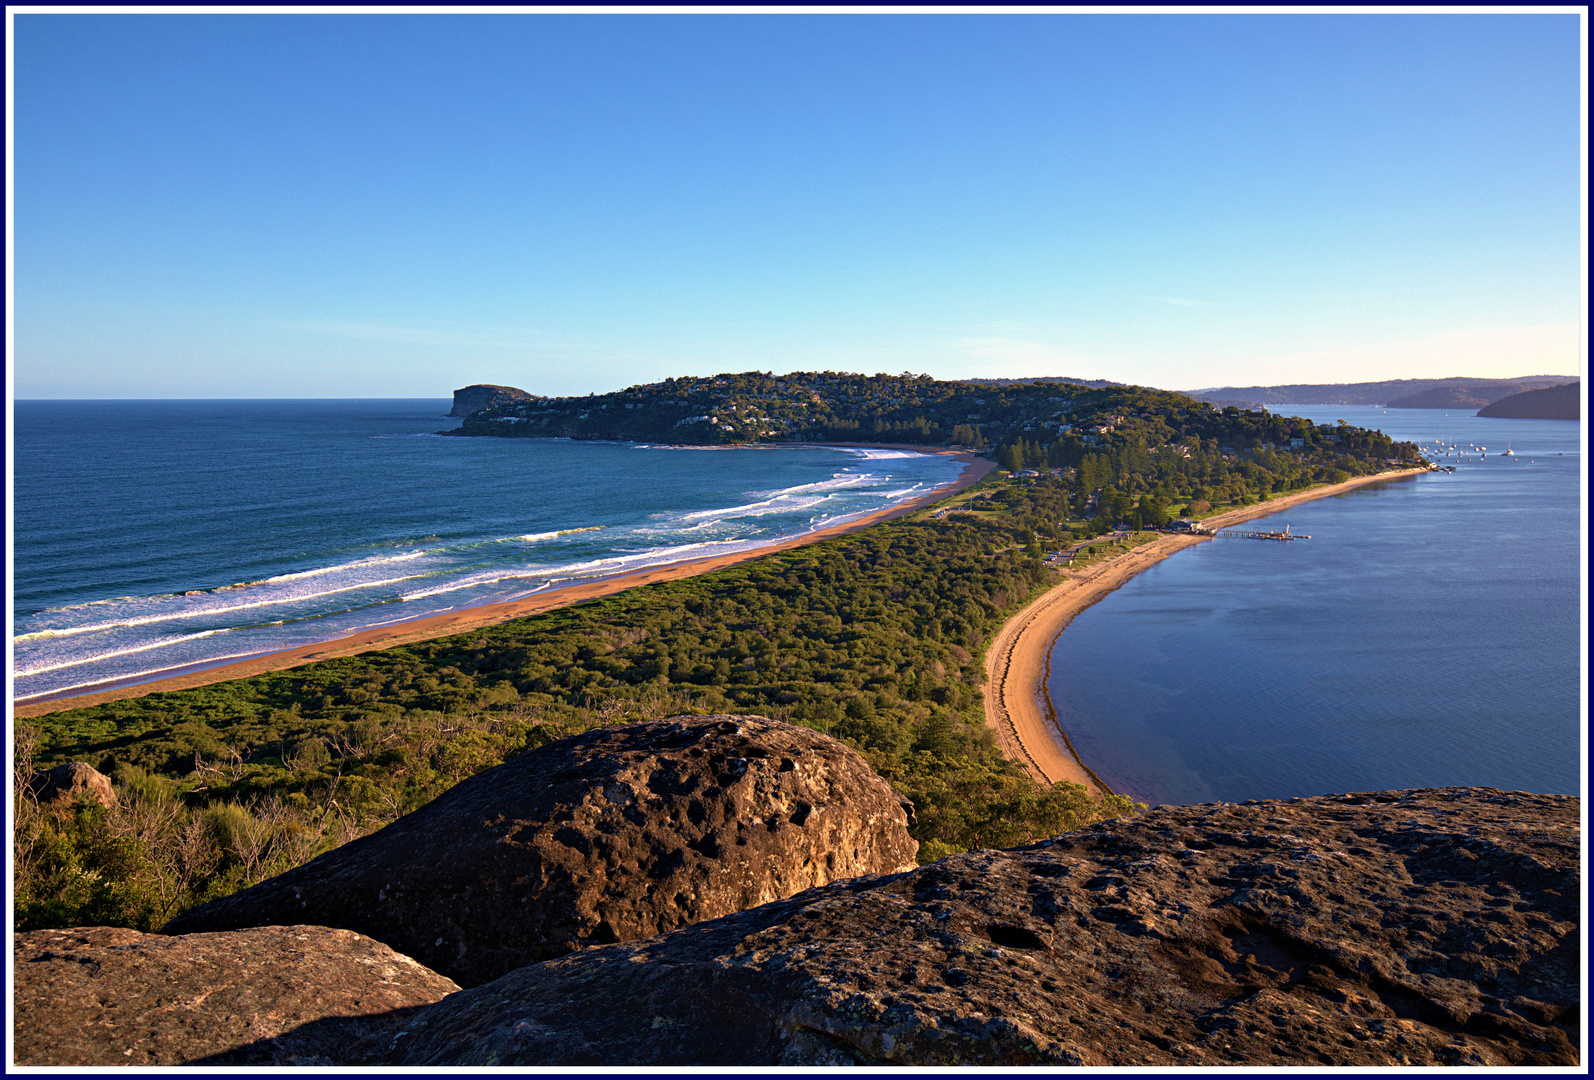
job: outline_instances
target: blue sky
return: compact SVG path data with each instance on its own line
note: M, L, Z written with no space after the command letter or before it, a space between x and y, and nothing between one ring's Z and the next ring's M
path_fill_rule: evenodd
M14 391L17 397L441 397L469 382L505 383L548 394L589 393L676 375L757 369L926 372L937 377L1071 375L1186 389L1228 384L1579 373L1584 299L1580 206L1580 28L1576 15L642 15L20 15L14 20Z

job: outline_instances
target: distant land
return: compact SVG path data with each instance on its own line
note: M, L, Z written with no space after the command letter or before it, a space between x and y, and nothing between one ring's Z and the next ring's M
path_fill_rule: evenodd
M988 445L1017 429L1041 436L1069 429L1066 415L1077 396L1113 388L1142 390L1112 381L1053 378L936 380L926 375L875 375L829 372L795 372L780 376L754 371L738 374L675 378L604 394L549 399L509 386L477 384L456 390L450 416L467 417L467 424L447 434L569 437L702 444L784 441L851 441L867 439L924 444ZM1176 394L1184 407L1211 407Z
M864 375L830 372L795 372L780 376L756 371L710 377L685 377L584 397L505 396L466 417L458 428L438 434L520 438L550 437L693 445L810 442L862 442L983 448L1009 470L1079 467L1087 456L1102 457L1106 471L1125 476L1151 468L1151 455L1174 455L1160 467L1168 473L1183 471L1201 451L1241 463L1258 492L1380 471L1391 458L1420 465L1416 447L1377 433L1205 402L1176 392L1118 385L1096 387L1064 382L1017 380L1004 384L936 380L926 375ZM485 391L506 391L514 388L475 386L456 391L455 410Z
M1559 386L1523 392L1495 401L1479 410L1478 415L1484 417L1577 420L1581 419L1580 396L1580 380Z
M1046 382L1060 382L1083 385L1093 388L1103 388L1111 386L1126 386L1130 384L1109 380L1092 380L1061 376L1038 376L1023 378L971 378L958 381L981 386L1007 386Z
M453 404L449 416L464 417L483 409L531 399L533 395L516 388L490 384L474 384L454 391Z
M1418 408L1474 409L1517 393L1550 388L1577 377L1573 375L1544 375L1502 379L1451 378L1437 379L1407 379L1360 383L1330 384L1291 384L1271 386L1225 387L1188 391L1189 396L1221 405L1349 405ZM1444 393L1428 396L1433 390L1455 394L1453 398Z

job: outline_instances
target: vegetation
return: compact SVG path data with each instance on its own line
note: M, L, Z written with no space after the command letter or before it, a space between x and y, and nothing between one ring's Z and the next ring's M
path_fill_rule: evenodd
M825 731L854 747L916 807L921 860L976 847L1006 847L1134 810L1122 797L1095 802L1080 785L1039 786L998 751L983 720L983 650L1007 616L1057 579L1043 557L1059 543L1101 534L1123 520L1138 528L1204 505L1238 503L1416 458L1416 450L1374 432L1202 405L1180 395L1118 387L1092 389L1047 383L973 389L917 377L811 376L825 391L819 429L832 436L866 424L870 437L957 431L969 444L984 440L1015 471L1045 467L1046 475L991 478L936 510L695 578L659 584L498 627L224 683L45 715L18 728L14 765L23 781L36 768L79 759L111 775L121 797L118 807L41 811L16 784L13 881L18 929L93 923L152 928L186 907L240 889L383 825L513 754L598 725L684 713L757 712ZM663 383L687 408L707 386L750 406L754 389L782 382L757 375ZM978 391L980 415L953 416L942 405ZM898 410L865 418L889 389ZM767 400L758 416L780 414Z
M1387 458L1418 463L1418 448L1374 431L1231 407L1221 409L1181 394L1133 387L1100 387L1045 381L995 385L938 381L922 375L866 376L827 372L780 375L754 372L708 378L684 378L583 398L538 398L477 411L449 434L512 437L558 437L712 444L805 440L878 441L994 448L996 459L1011 470L1054 468L1084 470L1076 486L1088 498L1108 476L1116 487L1134 496L1155 480L1171 494L1183 479L1199 475L1220 485L1236 481L1257 495L1320 482L1335 470L1352 476L1382 470Z

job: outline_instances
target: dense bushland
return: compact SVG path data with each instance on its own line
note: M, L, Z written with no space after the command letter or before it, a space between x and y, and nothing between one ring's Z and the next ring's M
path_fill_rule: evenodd
M656 585L491 629L184 691L156 694L37 718L30 767L83 759L113 776L125 804L111 813L85 807L68 816L24 812L17 834L17 907L22 926L60 925L88 918L138 925L162 921L183 907L252 883L415 809L459 781L524 749L598 725L686 712L753 712L805 724L848 742L915 804L923 859L969 848L1009 846L1133 809L1125 799L1094 803L1080 787L1041 788L998 752L983 722L982 649L1007 614L1054 580L1031 537L1067 496L1061 482L1035 490L1007 489L970 514L900 521L693 579Z
M1038 786L999 753L983 721L983 650L1005 618L1057 577L1042 561L1049 549L1125 525L1137 529L1383 468L1387 460L1418 462L1415 448L1365 430L1211 406L1159 391L1043 383L996 387L941 383L919 376L751 375L675 381L591 399L538 399L498 423L487 409L466 428L524 433L566 423L577 437L620 437L632 427L673 431L683 410L729 401L712 438L877 434L910 441L986 442L1012 470L1047 469L1047 476L992 478L940 509L693 579L656 585L499 627L180 692L159 693L19 722L14 764L23 780L34 767L80 759L111 775L122 800L114 810L40 811L17 784L13 880L19 929L92 923L153 927L187 906L237 890L381 826L517 752L603 724L692 712L755 712L813 727L848 742L915 805L923 860L970 848L1011 846L1134 809L1124 798L1094 802L1079 785Z

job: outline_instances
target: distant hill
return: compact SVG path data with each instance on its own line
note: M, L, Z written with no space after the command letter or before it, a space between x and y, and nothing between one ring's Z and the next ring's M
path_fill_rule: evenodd
M1518 392L1519 388L1501 384L1475 387L1447 386L1438 387L1392 400L1387 403L1388 408L1475 410L1491 402Z
M1228 386L1188 392L1189 396L1214 403L1242 401L1267 405L1314 404L1400 407L1477 408L1477 405L1418 405L1397 406L1395 402L1432 390L1446 388L1471 391L1485 402L1524 391L1550 388L1576 376L1557 376L1532 376L1509 379L1485 379L1463 378L1390 380L1379 382L1332 384L1298 384L1240 387Z
M1477 415L1482 417L1560 419L1580 420L1580 380L1563 385L1520 393L1495 401L1479 410Z

